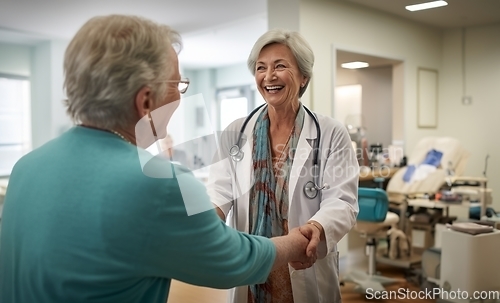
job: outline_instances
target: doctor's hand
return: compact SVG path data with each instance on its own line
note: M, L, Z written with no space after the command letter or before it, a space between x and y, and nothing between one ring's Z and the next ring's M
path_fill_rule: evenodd
M300 232L307 238L309 239L309 243L306 249L307 256L311 257L317 255L317 248L320 241L325 238L323 229L322 225L315 221L310 221L305 224L299 227Z
M305 269L311 267L315 263L317 258L315 254L307 254L306 249L310 244L310 240L301 232L299 228L295 228L290 230L288 234L289 237L294 237L300 240L300 244L293 248L297 251L296 252L295 257L291 259L289 263L290 266L297 270Z

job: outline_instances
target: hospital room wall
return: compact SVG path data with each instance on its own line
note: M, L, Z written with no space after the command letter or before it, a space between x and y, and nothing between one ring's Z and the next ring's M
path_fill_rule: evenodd
M31 47L22 45L16 45L4 43L0 43L0 74L4 74L18 76L30 76L30 62Z
M369 144L381 143L385 148L392 144L392 110L393 106L392 87L392 66L381 67L366 69L353 70L337 68L337 77L336 86L353 85L361 85L362 90L361 95L361 113L363 116L363 125L366 129L366 137Z
M64 52L69 42L65 40L48 40L36 44L31 47L31 86L32 140L33 148L36 148L59 135L67 129L71 127L72 123L65 113L65 107L63 101L65 97L63 90L63 68Z
M500 191L498 173L493 171L492 167L498 167L498 151L493 150L492 130L499 127L500 120L494 116L500 106L498 81L499 77L500 47L500 38L499 24L467 29L467 91L473 98L472 106L461 105L462 88L461 65L461 30L445 31L413 22L388 14L368 9L354 4L336 1L304 0L300 4L300 30L311 44L315 52L315 62L314 77L311 87L315 111L328 115L332 114L333 89L335 82L333 70L332 51L333 47L377 56L404 61L403 83L404 89L404 142L406 151L411 151L421 138L428 136L453 136L460 140L472 154L467 166L466 174L481 177L486 153L490 154L488 175L493 193ZM417 127L417 70L420 67L439 70L438 124L436 128L424 129ZM500 209L500 200L493 205Z
M485 156L489 154L487 174L489 187L493 189L493 208L500 211L500 171L496 168L500 167L500 151L498 145L496 133L500 127L500 121L499 117L500 105L500 23L484 26L467 28L465 32L465 94L472 97L472 102L469 106L462 103L462 97L464 93L462 45L462 29L448 30L444 32L442 63L439 78L440 83L439 98L439 124L435 134L440 135L450 135L459 139L470 154L465 174L473 176L482 176L485 166Z
M417 67L423 67L439 69L441 62L441 48L442 32L432 27L424 26L389 14L383 13L349 3L336 1L307 0L301 1L300 29L311 44L316 56L314 72L315 76L312 84L314 109L318 112L328 115L332 115L332 106L333 88L335 84L332 54L334 48L347 50L375 56L404 61L404 128L405 146L409 151L414 147L420 136L416 127L417 89Z
M64 95L62 86L63 80L63 54L68 41L48 40L32 44L21 45L6 43L0 45L0 73L4 73L10 75L28 76L31 84L31 126L32 148L38 147L58 135L69 126L70 122L66 116L63 104Z
M248 69L246 63L237 63L213 68L183 68L182 74L191 80L190 88L182 98L188 98L198 95L195 101L181 102L180 107L184 107L184 114L185 128L181 136L176 138L178 142L194 138L205 135L212 134L213 130L217 129L216 101L216 94L218 89L238 87L239 86L255 86L255 81ZM192 123L196 118L196 108L203 107L208 116L204 120L204 125L199 127L192 127ZM174 115L178 115L177 111Z

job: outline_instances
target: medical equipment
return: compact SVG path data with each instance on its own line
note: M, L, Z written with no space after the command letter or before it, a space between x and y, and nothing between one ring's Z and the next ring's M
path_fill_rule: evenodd
M361 293L365 293L369 290L376 291L385 291L385 285L401 282L400 280L383 276L377 274L376 267L377 244L379 238L385 238L387 230L394 228L397 224L399 220L399 216L393 212L388 212L389 202L387 194L384 190L377 188L366 188L360 187L358 190L359 213L357 218L357 222L354 229L366 238L366 253L368 257L368 268L367 272L355 269L351 270L343 276L340 282L342 286L346 282L351 282L356 284L354 291Z
M408 166L399 169L390 180L387 187L387 191L392 208L400 214L405 214L400 216L399 228L405 232L412 240L412 254L408 260L401 260L397 263L377 257L377 262L409 268L421 261L422 251L427 249L435 233L434 226L438 223L449 223L458 218L465 219L470 217L471 207L479 207L480 209L478 217L482 217L491 201L491 190L487 188L487 178L479 177L464 176L465 167L470 154L457 139L449 137L426 137L419 141L408 158ZM433 170L421 170L417 176L417 170L424 165L420 165L432 150L438 151L443 154L439 162L434 164ZM416 228L419 223L410 221L411 213L422 211L435 215L433 222L421 224ZM403 177L411 166L416 167L414 175L420 178L410 178L407 183ZM461 199L450 199L456 197L461 197ZM443 193L449 195L443 197Z
M449 182L453 183L464 174L465 166L470 154L463 147L457 139L449 137L427 137L420 140L408 158L408 166L399 169L389 181L387 187L387 192L393 208L396 204L401 213L406 213L410 198L429 197L441 191ZM431 167L427 165L420 165L432 150L437 151L442 154L439 165ZM413 176L409 178L405 182L404 177L410 168L414 168ZM406 221L404 215L400 221L400 229L406 231ZM425 171L423 168L429 168ZM454 175L450 175L452 171Z
M320 141L321 131L319 123L315 114L312 113L307 107L303 106L303 107L313 120L315 124L317 132L317 138L314 145L313 152L313 180L307 182L304 186L304 193L308 199L312 199L316 198L319 191L330 188L328 184L324 183L322 187L318 186L319 172L318 174L319 167L318 154ZM243 123L238 136L237 142L230 148L229 153L230 156L234 162L239 162L243 159L244 155L240 145L243 134L247 124L254 114L259 110L266 104L263 104L252 111Z
M445 183L451 168L456 176L462 176L469 153L463 148L457 139L445 137L428 137L420 140L407 159L409 165L398 169L388 182L386 190L389 197L391 211L392 210L400 215L398 229L402 230L411 241L411 256L395 259L391 259L384 256L377 256L377 262L409 269L421 263L421 255L418 250L426 249L430 240L429 233L422 225L432 228L433 224L419 224L411 221L409 217L415 209L424 207L434 209L432 212L444 211L445 205L429 200L429 196L439 193ZM419 165L430 156L429 152L434 150L431 155L437 154L436 150L442 154L438 165ZM413 168L413 174L407 172ZM453 166L448 165L451 161ZM437 206L442 208L436 210ZM420 168L430 168L425 170Z
M345 117L345 125L348 131L353 147L356 152L357 159L360 166L368 166L368 157L364 155L364 152L367 152L364 145L367 145L365 124L363 115L359 114L352 114Z
M486 233L474 235L449 229L445 229L442 233L442 238L440 266L440 275L437 283L442 291L447 291L441 295L441 302L476 302L480 301L485 302L497 300L500 293L500 262L497 262L500 248L500 231L496 230ZM470 295L461 298L451 295L460 292ZM473 297L480 295L482 297Z

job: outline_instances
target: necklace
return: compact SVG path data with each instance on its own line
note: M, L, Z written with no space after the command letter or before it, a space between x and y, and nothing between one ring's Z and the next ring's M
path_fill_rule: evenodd
M132 144L132 142L127 139L121 134L118 132L114 130L110 130L111 132L119 137L130 144Z
M134 145L133 144L133 143L127 139L121 134L118 132L114 130L110 130L101 128L88 125L80 124L79 126L87 128L95 129L97 130L110 132L114 134L130 144Z

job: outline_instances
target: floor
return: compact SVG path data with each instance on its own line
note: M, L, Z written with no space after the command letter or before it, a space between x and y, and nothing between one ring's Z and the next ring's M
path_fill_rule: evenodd
M225 303L227 291L225 290L214 289L190 285L182 282L173 280L172 282L168 300L167 299L167 303Z
M405 279L405 269L391 267L382 264L377 267L378 271L385 276L396 278L400 278L402 282L393 285L387 286L387 290L392 292L393 299L377 299L368 297L354 291L354 285L348 283L341 287L341 292L344 303L351 303L368 302L372 301L384 303L399 303L412 302L416 299L409 296L418 294L420 288L409 279ZM226 291L194 286L177 281L173 281L169 298L167 303L224 303L226 299ZM417 300L424 303L433 303L437 301L428 299ZM346 265L341 262L340 267L342 272ZM401 295L402 292L406 293L411 292L411 295Z
M377 302L386 303L397 303L414 302L416 301L426 303L434 303L437 301L433 299L420 299L416 296L420 295L425 296L425 292L421 291L420 287L412 279L407 277L404 270L400 268L391 267L387 265L381 265L376 268L383 275L389 277L401 279L402 282L386 286L387 293L383 294L386 296L391 295L391 298L375 298L354 292L354 284L347 284L341 288L343 303Z

